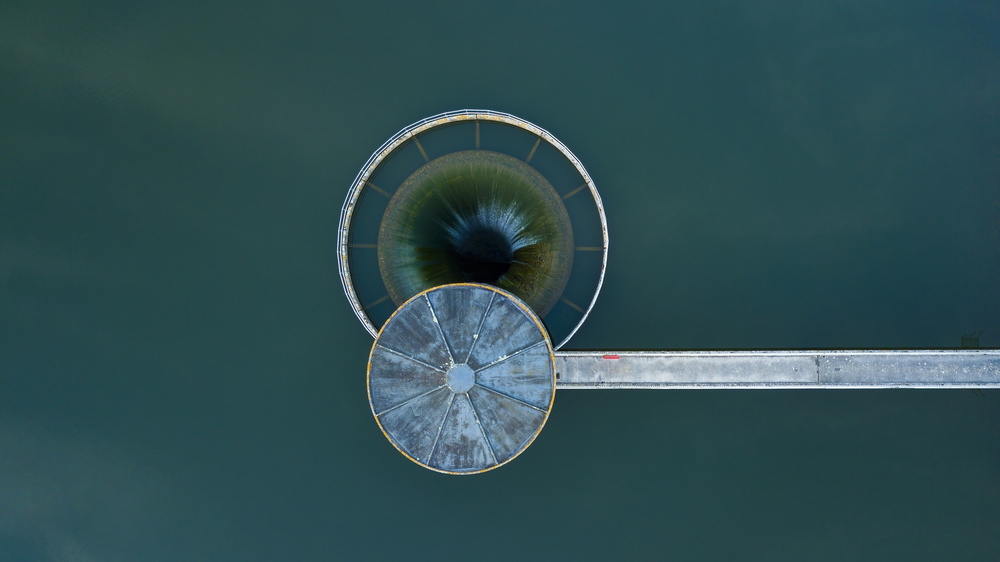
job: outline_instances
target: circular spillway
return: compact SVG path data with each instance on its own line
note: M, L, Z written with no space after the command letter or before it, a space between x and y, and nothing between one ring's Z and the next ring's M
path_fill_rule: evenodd
M539 319L525 303L510 293L485 284L462 283L440 286L420 293L403 304L382 327L372 348L368 366L368 390L371 407L380 428L392 444L409 459L431 470L454 474L472 474L498 467L520 454L537 436L551 411L555 390L554 356L552 346Z
M452 152L430 161L407 178L393 196L381 221L377 252L380 271L389 294L397 307L415 294L432 287L459 282L488 283L510 292L522 299L542 318L558 303L572 270L574 248L571 222L560 196L544 177L528 164L505 154L483 150Z
M556 350L566 344L583 324L594 305L603 283L608 254L608 231L603 205L593 181L579 159L551 133L521 118L503 112L470 109L445 112L417 121L388 138L371 156L355 177L342 207L337 242L338 266L342 286L356 316L367 331L375 337L396 308L410 297L433 286L458 282L488 283L519 296L541 318Z

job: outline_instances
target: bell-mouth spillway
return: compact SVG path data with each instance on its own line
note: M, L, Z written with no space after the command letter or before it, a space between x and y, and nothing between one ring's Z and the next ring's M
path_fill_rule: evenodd
M608 258L608 230L603 204L591 177L577 157L548 131L511 114L488 110L459 110L428 117L400 130L372 154L351 185L341 213L337 244L340 279L356 316L373 337L398 305L418 292L439 284L458 282L486 282L511 292L529 303L543 321L557 350L568 342L588 317L602 286ZM480 180L499 170L533 188L507 190L499 202L515 200L540 202L546 210L535 223L546 246L526 246L516 239L517 228L495 228L503 209L488 209L488 202L478 211L466 213L466 222L456 221L454 237L466 245L439 246L436 259L424 244L405 239L407 224L407 192L420 192L421 170L451 171L474 162L480 169ZM533 219L531 207L522 204L519 217ZM412 259L417 249L424 252L424 260Z
M521 160L501 153L483 150L469 150L446 154L425 164L405 180L391 199L381 222L377 251L380 274L391 298L397 307L413 295L432 287L459 282L487 283L516 294L543 318L555 305L565 289L572 267L574 251L572 225L561 198L545 177Z

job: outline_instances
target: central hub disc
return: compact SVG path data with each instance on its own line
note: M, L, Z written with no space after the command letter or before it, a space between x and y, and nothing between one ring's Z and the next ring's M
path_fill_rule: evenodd
M453 365L447 372L446 377L446 383L454 393L466 393L475 385L475 374L472 368L465 364Z

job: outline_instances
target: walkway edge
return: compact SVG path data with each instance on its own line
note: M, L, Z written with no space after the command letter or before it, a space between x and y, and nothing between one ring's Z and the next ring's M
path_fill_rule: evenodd
M555 353L558 389L580 388L585 389L609 388L630 389L745 389L749 388L780 389L824 388L828 389L917 388L1000 388L1000 349L963 349L959 350L833 350L759 351L567 351Z

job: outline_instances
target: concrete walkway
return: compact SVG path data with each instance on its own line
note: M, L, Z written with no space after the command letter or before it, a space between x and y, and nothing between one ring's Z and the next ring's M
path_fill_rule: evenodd
M759 351L677 351L673 352L601 351L572 351L555 353L557 389L576 388L725 388L1000 388L1000 350L963 349L959 350L901 350Z

